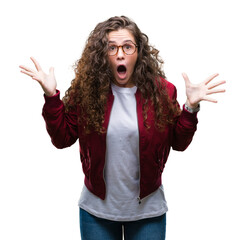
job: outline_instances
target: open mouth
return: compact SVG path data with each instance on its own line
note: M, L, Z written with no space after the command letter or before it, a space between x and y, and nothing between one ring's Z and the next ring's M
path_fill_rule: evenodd
M117 71L119 75L124 75L125 74L127 70L125 66L124 65L120 65L117 67Z

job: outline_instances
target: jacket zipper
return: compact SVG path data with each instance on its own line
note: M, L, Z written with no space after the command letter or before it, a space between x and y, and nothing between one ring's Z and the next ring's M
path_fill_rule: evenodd
M140 158L140 148L139 150L139 196L137 197L138 203L139 204L141 204L141 200L140 196L141 188L140 184L141 178L141 173ZM140 137L139 138L140 140Z
M137 198L138 204L141 204L140 192L141 190L140 184L141 176L141 168L140 153L140 131L139 126L138 111L138 104L136 94L135 92L136 105L136 109L137 123L138 127L139 141L139 196Z
M138 198L137 196L138 204L141 204L140 192L141 192L140 182L141 178L141 172L140 159L140 149L139 152L139 195Z

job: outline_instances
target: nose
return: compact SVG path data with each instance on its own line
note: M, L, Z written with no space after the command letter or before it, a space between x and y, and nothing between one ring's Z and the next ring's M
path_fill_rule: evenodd
M117 53L117 58L122 59L120 58L124 58L125 54L123 51L122 46L120 46Z

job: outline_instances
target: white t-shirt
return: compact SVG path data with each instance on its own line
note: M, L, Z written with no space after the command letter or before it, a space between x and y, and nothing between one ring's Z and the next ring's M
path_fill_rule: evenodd
M106 186L106 196L104 201L93 194L84 185L78 206L91 214L101 218L117 221L133 221L141 219L159 216L163 214L168 210L162 185L157 190L148 196L142 199L140 205L137 199L139 196L140 171L139 156L139 134L136 107L136 101L135 94L138 87L126 88L122 88L112 84L112 89L114 97L114 100L107 132L106 143L106 161L104 171L104 175Z

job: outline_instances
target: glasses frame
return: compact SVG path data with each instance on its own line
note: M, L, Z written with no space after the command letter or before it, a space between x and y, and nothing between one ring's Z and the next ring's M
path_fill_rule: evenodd
M118 54L119 48L122 48L122 52L123 50L124 54L129 55L133 55L136 51L136 50L138 47L138 45L137 45L131 41L128 42L132 43L135 47L135 49L133 53L129 54L124 51L123 46L128 44L126 43L122 45L118 45L114 44L115 45L112 45L117 47L117 49L116 53L112 55L111 54L110 55L108 51L108 55L110 56L114 56ZM109 43L108 46L109 48Z

